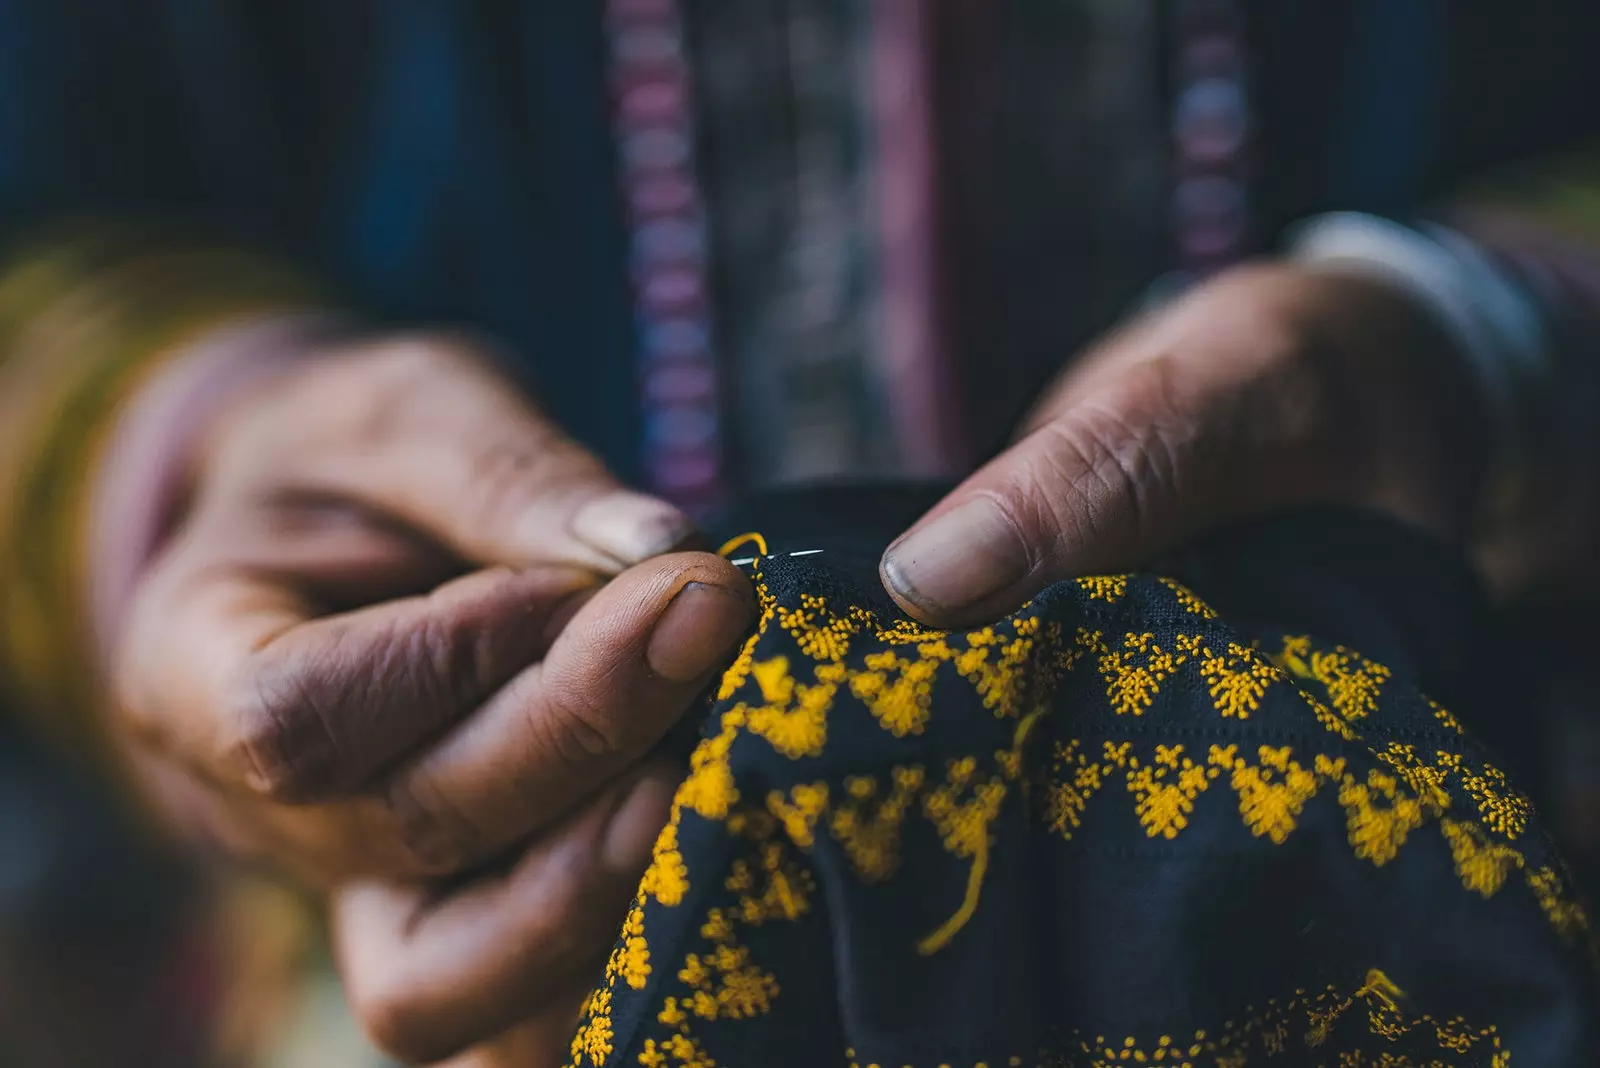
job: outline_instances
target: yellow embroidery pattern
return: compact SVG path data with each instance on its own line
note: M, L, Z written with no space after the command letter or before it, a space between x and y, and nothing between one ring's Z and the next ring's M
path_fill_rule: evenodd
M1565 938L1574 939L1588 933L1590 922L1586 909L1574 899L1562 876L1549 866L1528 873L1527 882L1540 906L1553 927Z
M1330 787L1345 813L1349 844L1356 856L1380 868L1394 859L1411 834L1432 819L1449 846L1464 889L1488 898L1502 889L1510 873L1522 872L1555 928L1569 939L1587 929L1587 915L1570 897L1555 871L1531 872L1523 854L1511 841L1522 825L1506 819L1443 818L1453 808L1446 777L1454 773L1463 782L1505 783L1503 773L1489 765L1477 772L1464 770L1460 758L1440 752L1436 764L1421 763L1412 747L1394 743L1372 755L1395 771L1394 775L1373 767L1360 777L1349 769L1347 758L1317 753L1307 762L1295 759L1291 747L1259 746L1250 761L1233 746L1211 745L1204 765L1186 755L1184 745L1155 745L1147 757L1135 752L1133 742L1102 742L1097 760L1083 738L1054 743L1053 759L1040 790L1039 823L1069 841L1081 826L1088 804L1115 773L1122 772L1139 821L1150 838L1174 839L1187 827L1198 799L1221 773L1237 796L1239 815L1252 834L1282 845L1296 829L1304 807L1324 786ZM1514 802L1496 793L1496 804L1521 814L1527 800L1513 793ZM1490 815L1498 815L1503 807L1489 806Z
M1458 720L1447 710L1430 699L1426 702L1432 710L1436 719L1448 729L1458 735L1466 733Z
M768 1013L781 988L776 977L753 961L739 934L740 927L756 927L768 922L792 922L809 912L813 887L810 874L791 854L791 846L777 833L775 821L758 816L741 822L740 831L753 846L752 855L733 860L723 886L738 897L732 909L711 908L699 930L708 947L706 953L687 952L676 975L683 993L664 997L655 1019L666 1031L662 1037L645 1039L637 1061L643 1068L716 1068L717 1062L707 1054L695 1031L705 1023L753 1018Z
M571 1044L571 1063L603 1064L612 1052L613 1036L611 1013L614 982L621 981L634 990L643 990L650 973L649 955L643 937L642 908L635 902L624 922L620 937L607 962L604 980L589 996L583 1010L584 1020Z
M1043 806L1044 822L1047 827L1068 840L1081 825L1082 816L1091 798L1101 788L1106 772L1104 763L1087 758L1081 739L1073 739L1066 743L1055 742L1052 770L1043 790ZM1120 750L1107 742L1106 762L1117 767L1116 755Z
M1217 613L1187 587L1174 579L1163 577L1157 580L1172 592L1179 605L1187 612L1208 620L1217 618Z
M1174 651L1165 650L1157 643L1154 633L1127 633L1119 649L1102 652L1098 659L1100 670L1106 682L1106 692L1117 714L1138 716L1151 706L1164 681L1178 670L1195 650L1194 639L1177 635L1178 648Z
M1041 1059L1040 1064L1061 1068L1117 1068L1131 1064L1163 1064L1178 1068L1240 1068L1274 1062L1283 1055L1315 1052L1330 1067L1448 1068L1453 1065L1486 1065L1490 1068L1509 1068L1510 1056L1495 1025L1475 1026L1458 1017L1441 1021L1428 1014L1411 1015L1405 1008L1406 995L1380 970L1373 968L1355 991L1343 994L1331 987L1313 996L1303 990L1262 1010L1249 1008L1217 1031L1199 1030L1187 1035L1163 1035L1148 1043L1132 1036L1119 1040L1102 1035L1073 1038L1058 1056ZM1407 1054L1386 1052L1369 1056L1347 1042L1371 1036L1408 1044L1410 1049L1427 1051L1420 1060Z
M1504 772L1488 764L1477 770L1463 767L1461 756L1440 751L1437 756L1438 763L1457 772L1466 792L1476 803L1483 823L1497 833L1513 839L1522 835L1532 814L1532 805L1526 796L1512 788Z
M1201 650L1200 672L1208 685L1208 691L1217 710L1225 717L1245 719L1257 709L1270 684L1282 677L1277 669L1254 649L1229 641L1220 656L1206 647Z
M1230 771L1230 783L1238 795L1240 814L1255 837L1268 837L1274 844L1282 845L1295 828L1304 805L1316 792L1319 782L1338 777L1343 772L1343 761L1317 756L1314 773L1292 759L1290 747L1259 746L1259 764L1251 765L1235 755L1236 745L1224 748L1212 745L1209 760L1212 765Z
M1156 745L1154 758L1143 764L1125 748L1108 747L1107 758L1118 767L1126 769L1127 790L1136 797L1136 812L1149 837L1174 838L1186 826L1196 798L1218 774L1217 769L1195 764L1184 752L1184 746Z
M1403 792L1397 778L1373 769L1368 772L1364 782L1351 777L1346 778L1339 790L1338 799L1346 810L1349 839L1357 857L1369 860L1379 868L1395 857L1411 831L1421 826L1424 818L1424 806L1420 800Z
M901 829L914 799L921 795L925 778L924 769L914 766L893 768L892 785L886 797L880 800L878 783L870 776L853 776L846 780L847 798L833 809L828 831L841 845L855 873L867 883L881 882L893 875L899 864Z
M893 650L867 655L863 670L851 676L850 691L867 706L882 727L898 738L921 733L930 715L934 679L940 666L939 660L926 656L913 660L901 656Z
M815 667L813 684L799 684L790 673L788 657L778 656L773 659L752 664L750 669L763 701L754 705L741 703L735 706L734 713L746 722L751 732L765 739L779 752L792 759L821 755L827 738L827 713L832 704L838 684L844 679L845 671L841 664L823 664Z
M904 836L919 822L965 872L964 886L928 887L928 894L951 894L952 912L914 945L917 953L935 955L956 939L980 907L999 817L1016 794L1038 825L1068 841L1082 829L1092 801L1121 796L1150 840L1174 841L1187 831L1202 805L1230 804L1252 836L1282 846L1320 793L1341 808L1352 853L1379 868L1395 860L1410 837L1431 824L1448 846L1464 890L1487 899L1516 882L1526 885L1553 927L1570 940L1585 935L1589 922L1560 873L1518 842L1531 821L1531 808L1498 768L1415 742L1364 740L1391 672L1353 651L1290 635L1270 659L1251 645L1203 632L1215 613L1178 582L1160 581L1173 603L1201 633L1129 631L1114 645L1092 627L1067 628L1029 608L991 627L965 632L937 631L852 606L840 611L811 593L779 606L767 588L758 559L753 570L762 609L756 633L744 644L717 691L721 714L693 754L637 898L571 1047L572 1066L601 1066L615 1053L614 999L671 977L678 992L663 998L637 1060L647 1068L716 1068L700 1026L765 1015L781 995L779 980L752 958L742 929L805 917L815 892L809 853L833 842L863 884L882 884L902 870ZM1399 1035L1436 1027L1441 1049L1504 1057L1494 1030L1404 1017L1394 987L1376 971L1354 995L1297 997L1238 1027L1184 1041L1167 1035L1148 1048L1134 1040L1085 1039L1038 1064L1167 1063L1246 1064L1246 1049L1268 1056L1324 1041L1345 1013L1366 1010L1372 1033ZM936 689L963 685L1010 733L1011 743L929 768L911 759L828 782L813 778L746 796L732 758L740 739L755 739L788 762L815 759L828 750L830 721L845 694L857 703L837 714L867 714L886 739L913 747L934 721ZM685 905L695 878L683 854L682 835L689 815L716 825L745 850L718 877L733 903L709 909L698 926L700 949L685 952L676 970L652 959L646 916ZM1306 714L1294 744L1222 744L1150 737L1135 730L1168 685L1207 695L1219 726L1258 717L1269 697ZM1053 696L1085 659L1087 676L1105 695L1103 736L1055 737L1030 761L1030 738L1054 708ZM1078 582L1085 600L1115 605L1130 596L1129 576L1107 576ZM1461 727L1444 709L1429 703L1432 720L1453 736ZM793 645L762 656L764 637L777 633ZM1331 751L1305 742L1333 737Z
M1447 819L1441 822L1441 830L1449 845L1456 868L1467 888L1486 898L1491 897L1500 890L1510 872L1523 866L1524 862L1520 853L1513 848L1493 841L1475 825Z
M1495 1025L1477 1026L1459 1017L1444 1019L1408 1011L1406 994L1380 969L1370 969L1359 987L1345 993L1331 986L1316 995L1300 990L1259 1010L1250 1006L1219 1028L1149 1037L1075 1033L1030 1056L1013 1055L1003 1060L978 1062L970 1068L1029 1065L1033 1068L1125 1068L1129 1065L1163 1065L1169 1068L1252 1068L1297 1053L1323 1058L1318 1062L1330 1068L1449 1068L1466 1065L1511 1068L1510 1053ZM1386 1051L1369 1055L1351 1044L1375 1037L1413 1052ZM851 1068L877 1068L852 1050L845 1051ZM949 1062L936 1068L955 1068Z
M1126 594L1128 575L1084 576L1076 580L1078 586L1088 594L1091 599L1099 600L1114 604L1121 600Z
M1281 661L1296 678L1318 682L1324 689L1329 702L1345 721L1357 721L1377 710L1377 701L1383 685L1390 676L1389 669L1343 647L1326 650L1312 650L1310 638L1302 637L1285 638Z

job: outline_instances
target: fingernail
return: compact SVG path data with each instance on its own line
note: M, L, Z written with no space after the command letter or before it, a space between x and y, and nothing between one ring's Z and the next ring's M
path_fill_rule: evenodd
M744 637L754 614L754 607L748 596L730 589L701 582L690 582L677 593L655 625L648 644L647 662L655 673L672 682L689 683L703 676L727 657L734 644Z
M601 846L601 863L609 871L618 875L636 878L649 863L655 842L669 817L671 800L676 784L660 776L651 774L641 779L621 802L607 824Z
M570 524L570 533L591 547L625 565L634 564L669 551L685 542L693 534L693 525L681 511L667 503L642 494L622 491L590 500L574 514Z
M886 551L882 567L884 577L894 592L921 608L937 611L957 611L975 604L1024 578L1030 569L1028 555L1015 530L992 500L977 497L913 531Z

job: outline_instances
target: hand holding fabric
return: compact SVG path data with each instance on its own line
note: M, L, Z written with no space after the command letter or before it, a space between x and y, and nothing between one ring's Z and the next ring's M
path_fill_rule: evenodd
M165 807L238 853L263 856L337 892L344 964L358 1012L384 1045L424 1060L488 1039L537 1011L543 995L603 954L665 816L674 770L643 760L728 656L754 616L747 580L713 554L671 553L692 535L689 521L669 505L628 491L533 407L468 343L439 337L330 345L252 385L214 417L196 454L187 510L159 556L139 580L109 649L116 724ZM505 866L480 882L434 884L493 863Z
M1103 339L1048 391L1012 447L974 474L889 549L881 565L885 585L903 608L925 621L951 626L996 618L1058 579L1138 562L1224 522L1317 502L1373 506L1442 533L1460 534L1474 505L1484 457L1471 381L1451 359L1446 339L1405 294L1380 283L1330 270L1263 264L1233 270Z

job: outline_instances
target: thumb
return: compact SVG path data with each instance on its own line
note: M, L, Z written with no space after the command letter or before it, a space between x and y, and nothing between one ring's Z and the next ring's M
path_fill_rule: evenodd
M935 625L958 626L993 619L1015 609L1050 583L1105 568L1134 566L1218 522L1341 492L1343 477L1323 442L1322 417L1308 414L1304 399L1286 397L1272 381L1187 383L1181 369L1159 358L1129 367L1054 412L1023 439L971 477L887 550L880 569L889 593L912 614Z

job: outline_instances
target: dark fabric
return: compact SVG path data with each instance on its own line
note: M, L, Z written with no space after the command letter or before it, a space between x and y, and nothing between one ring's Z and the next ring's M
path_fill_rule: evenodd
M795 535L769 527L771 554L751 566L765 609L758 632L721 682L650 872L573 1046L574 1064L733 1066L1218 1065L1590 1065L1597 1055L1596 988L1588 921L1531 806L1451 712L1423 695L1454 693L1469 708L1480 603L1468 570L1428 540L1372 517L1325 511L1235 530L1176 554L1153 576L1106 576L1059 584L995 627L949 634L925 630L900 615L873 578L881 533L905 522L893 512L925 495L859 490L752 508L770 519L796 518ZM786 557L818 545L824 503L835 535L821 555Z

